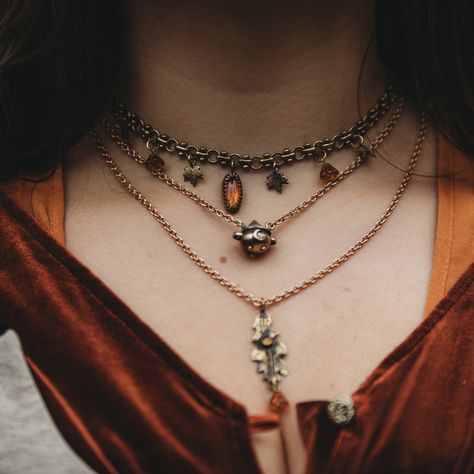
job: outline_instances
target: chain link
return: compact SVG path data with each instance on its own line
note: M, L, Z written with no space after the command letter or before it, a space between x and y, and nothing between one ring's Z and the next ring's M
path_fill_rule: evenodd
M258 297L240 287L239 285L222 275L197 254L179 235L169 222L159 212L143 194L136 189L120 170L110 155L96 131L92 130L90 134L100 155L113 174L132 196L149 211L152 216L158 221L169 235L186 255L200 268L213 279L226 289L240 298L257 307L267 307L286 299L313 285L344 263L366 244L381 228L394 211L410 181L423 146L426 135L427 123L424 113L421 118L418 134L409 166L393 198L385 211L373 227L354 245L331 263L317 273L302 281L291 288L269 298Z
M146 142L148 148L152 151L167 151L171 153L176 153L182 158L193 156L196 160L229 167L255 170L280 166L307 158L312 158L321 161L334 151L344 148L356 148L362 145L364 135L379 122L397 99L397 94L392 85L388 85L384 94L362 119L358 120L349 130L344 130L333 137L306 143L291 149L287 148L279 152L269 153L253 156L237 153L231 153L213 148L198 146L170 137L166 134L160 132L140 118L116 98L112 98L109 104L109 109L122 128L131 132Z

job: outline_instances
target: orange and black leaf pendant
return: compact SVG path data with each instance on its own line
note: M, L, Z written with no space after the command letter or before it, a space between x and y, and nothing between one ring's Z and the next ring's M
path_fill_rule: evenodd
M237 213L241 207L243 195L243 188L241 179L238 173L232 172L225 175L222 183L222 187L223 199L225 207L228 212L232 214Z

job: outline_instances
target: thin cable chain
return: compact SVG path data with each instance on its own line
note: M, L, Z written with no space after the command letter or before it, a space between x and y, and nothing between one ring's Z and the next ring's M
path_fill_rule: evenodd
M200 147L183 142L158 131L146 123L116 98L112 98L109 104L109 108L117 120L123 122L131 132L147 142L147 146L154 149L165 150L171 153L176 153L183 158L191 156L202 162L206 161L212 164L220 164L228 167L258 170L263 167L269 168L275 165L279 166L296 161L300 161L306 158L312 158L323 159L333 151L351 146L370 129L374 127L387 112L397 99L397 94L392 85L388 85L384 94L377 102L375 106L368 111L364 117L348 130L343 130L331 138L327 138L295 147L291 150L287 149L277 152L251 156L246 154L231 153L213 148Z
M321 198L328 191L333 188L359 167L365 161L359 156L334 179L325 185L291 210L274 221L266 224L267 228L273 230L278 226L305 210ZM151 173L170 187L181 193L212 213L239 228L243 227L244 223L239 219L218 208L207 201L163 172L155 171ZM110 137L122 151L139 164L145 166L146 159L135 149L114 132L114 128L110 121L104 119L102 121L105 129ZM365 149L365 153L371 154L376 150L393 129L401 115L405 104L403 98L399 98L399 102L390 119L381 131L375 138L369 148Z
M268 307L297 294L315 283L333 271L357 252L376 234L388 219L395 209L407 187L413 174L415 167L423 146L426 134L427 122L424 113L420 120L420 125L411 160L403 179L387 209L373 227L353 246L343 254L317 273L306 279L289 289L269 298L258 297L244 290L236 283L229 280L208 264L183 240L172 226L147 199L144 195L135 188L124 175L113 160L96 131L91 129L90 135L100 155L118 180L136 200L146 208L187 256L199 267L222 286L238 297L257 307Z
M331 181L287 213L268 225L271 231L272 230L286 221L298 214L302 212L322 197L330 189L331 189L344 179L362 164L365 160L359 155L348 167L337 176L335 180ZM384 139L388 136L395 126L399 119L403 110L405 103L403 98L401 98L392 116L385 126L373 141L370 147L366 149L365 153L369 156L383 143Z

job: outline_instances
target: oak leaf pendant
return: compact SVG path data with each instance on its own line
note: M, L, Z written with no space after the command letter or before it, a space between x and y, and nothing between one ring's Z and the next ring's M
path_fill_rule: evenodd
M261 309L253 324L254 334L252 341L256 347L252 352L251 356L253 361L257 363L257 372L262 374L265 381L269 384L272 391L279 392L279 384L283 376L287 376L288 372L286 364L282 359L287 353L287 346L282 342L278 341L278 333L273 330L271 326L272 321L270 315L263 309Z

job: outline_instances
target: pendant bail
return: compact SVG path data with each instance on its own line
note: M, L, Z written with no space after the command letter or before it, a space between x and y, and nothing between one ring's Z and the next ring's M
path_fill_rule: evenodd
M157 153L155 152L159 151L159 145L156 139L157 138L150 137L146 142L146 146L148 150L152 153Z
M233 174L236 168L235 162L236 162L237 157L236 155L232 155L229 157L230 163L230 173Z

